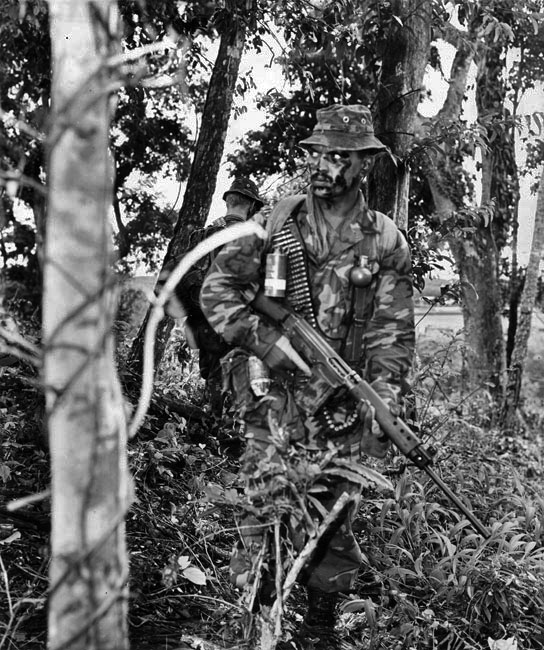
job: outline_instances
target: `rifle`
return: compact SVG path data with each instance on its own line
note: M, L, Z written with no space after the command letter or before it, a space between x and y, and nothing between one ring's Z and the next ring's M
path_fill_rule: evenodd
M283 331L295 349L311 367L312 374L308 384L311 388L308 392L300 391L297 395L297 401L307 416L313 416L325 403L330 396L338 390L345 389L357 403L370 403L375 411L375 418L383 432L400 451L418 468L424 471L485 539L490 538L490 533L483 523L475 516L434 471L430 466L433 460L431 451L425 448L423 443L404 421L392 412L377 392L346 363L306 320L290 311L284 305L267 298L261 291L251 304L257 311L266 316Z

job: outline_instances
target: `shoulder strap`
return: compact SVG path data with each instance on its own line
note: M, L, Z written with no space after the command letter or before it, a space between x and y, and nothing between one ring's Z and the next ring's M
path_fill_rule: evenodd
M374 299L375 289L375 283L374 279L368 287L353 288L353 319L350 332L348 336L346 348L346 359L351 363L357 363L360 359L364 334L368 322L372 316L372 303ZM375 230L366 232L364 238L358 243L357 252L359 256L366 256L374 276L378 272L381 260L378 251L378 238L381 238L381 250L389 250L394 246L397 236L397 231L390 219L382 213L372 210L377 227Z
M305 201L306 197L305 195L294 195L286 197L279 202L271 212L266 221L266 229L270 237L277 231L282 229L285 223L290 217L294 218L301 208Z
M346 360L353 365L358 363L361 355L363 336L369 320L371 316L370 304L373 300L374 292L372 285L362 288L353 287L353 319L351 325L351 330L347 337L346 346Z

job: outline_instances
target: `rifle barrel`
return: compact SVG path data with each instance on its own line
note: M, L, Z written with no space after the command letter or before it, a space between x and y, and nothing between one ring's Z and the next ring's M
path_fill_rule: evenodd
M484 525L465 505L429 466L432 461L432 456L409 426L397 416L392 414L388 406L370 384L360 377L311 326L307 321L292 312L283 305L265 297L263 293L259 292L253 302L254 307L261 313L269 317L287 333L300 339L298 346L295 340L293 346L304 356L304 350L297 349L302 346L309 354L308 362L311 366L313 361L329 371L327 381L332 385L344 385L356 401L367 401L374 407L376 420L395 446L417 467L424 470L433 481L486 540L490 537L490 533Z
M486 539L490 539L490 532L485 526L466 506L442 479L429 467L427 466L422 468L438 487L443 491L459 510L471 523L477 531Z

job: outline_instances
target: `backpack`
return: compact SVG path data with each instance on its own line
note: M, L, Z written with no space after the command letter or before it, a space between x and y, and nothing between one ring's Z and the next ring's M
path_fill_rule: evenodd
M188 317L195 319L205 319L200 307L199 298L201 287L212 262L217 254L218 248L204 257L198 260L182 278L175 289L175 294L177 298L181 303ZM229 225L225 218L220 218L209 226L193 231L189 238L188 251L193 249L204 240Z
M215 249L214 251L197 261L183 277L175 288L175 295L180 302L187 316L185 323L186 335L190 347L199 349L201 374L205 378L207 368L231 349L221 336L215 332L206 319L200 306L200 291L209 268L219 249ZM220 218L211 225L193 232L190 236L188 250L192 249L206 238L230 225L228 219Z

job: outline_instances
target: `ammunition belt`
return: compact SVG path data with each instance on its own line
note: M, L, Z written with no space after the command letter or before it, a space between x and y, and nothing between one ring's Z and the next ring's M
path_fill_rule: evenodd
M273 249L278 249L287 254L288 259L287 268L287 280L286 297L291 307L316 329L317 323L313 306L305 251L299 238L293 216L289 216L280 230L272 235L271 240ZM360 426L357 410L353 409L347 414L344 422L335 422L332 413L334 406L324 405L314 417L316 424L326 430L331 438L349 434ZM307 383L308 377L300 378L301 384Z
M273 234L271 240L274 249L280 249L288 255L287 273L287 299L292 308L315 328L317 323L314 311L310 289L310 285L305 254L302 243L295 234L296 225L291 215L286 221L281 230Z

